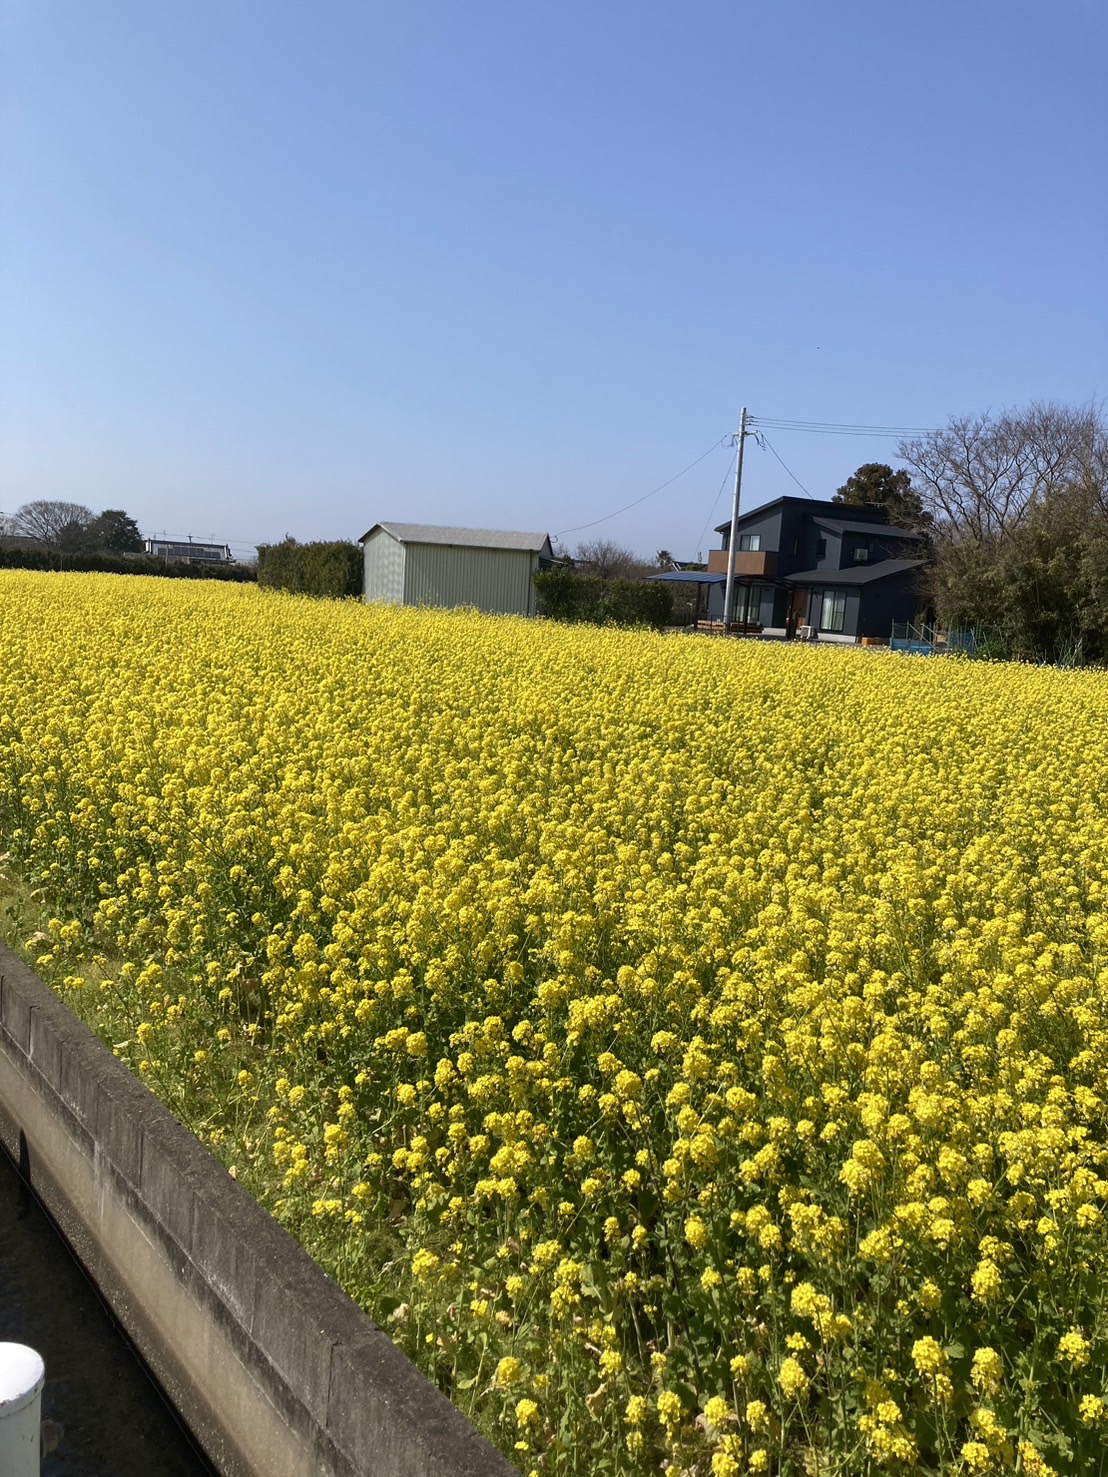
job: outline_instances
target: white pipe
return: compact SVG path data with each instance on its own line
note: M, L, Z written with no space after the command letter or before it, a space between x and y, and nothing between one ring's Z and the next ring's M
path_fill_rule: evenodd
M41 1416L41 1396L45 1375L44 1363L40 1355L29 1347L16 1343L0 1343L0 1472L6 1477L40 1477Z

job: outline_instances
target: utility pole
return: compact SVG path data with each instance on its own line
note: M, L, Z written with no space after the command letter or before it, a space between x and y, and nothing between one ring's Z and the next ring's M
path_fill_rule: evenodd
M737 525L740 501L744 444L746 433L747 409L744 405L741 410L740 425L737 440L737 454L732 513L728 546L728 559L723 611L723 628L726 635L732 614L734 587L734 568L736 551Z

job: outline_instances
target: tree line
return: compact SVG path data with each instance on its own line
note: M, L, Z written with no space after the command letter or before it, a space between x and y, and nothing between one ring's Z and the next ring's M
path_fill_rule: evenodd
M106 509L97 515L85 505L65 500L42 499L23 504L0 531L34 539L46 549L56 554L77 555L143 553L144 544L137 522L122 509Z
M945 427L898 443L899 469L875 462L860 467L834 495L837 503L883 505L891 523L926 535L928 560L921 588L921 611L946 628L974 628L987 634L998 653L1026 660L1108 663L1108 430L1101 407L1038 402L1022 408L951 417ZM649 566L618 544L600 540L577 547L576 561L564 558L536 580L542 609L558 618L662 624L669 618L673 595L658 585L641 588ZM23 505L2 530L31 536L52 553L71 557L141 553L143 545L136 522L120 509L95 514L81 504L42 500ZM325 594L350 595L359 592L360 554L352 544L299 544L289 538L261 553L261 583ZM660 550L654 569L672 567L671 556Z
M59 500L38 500L24 505L11 517L0 516L0 536L16 535L15 544L0 542L0 568L61 572L97 572L191 579L218 579L244 583L256 580L256 571L252 565L192 562L145 555L145 544L135 520L123 510L108 509L96 515L85 505Z

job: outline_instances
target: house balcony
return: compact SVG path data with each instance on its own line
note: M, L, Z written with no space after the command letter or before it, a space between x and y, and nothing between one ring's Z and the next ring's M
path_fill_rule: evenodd
M773 578L776 574L778 556L775 551L740 551L734 553L734 575L741 578ZM707 572L714 574L726 574L728 567L728 550L709 550Z

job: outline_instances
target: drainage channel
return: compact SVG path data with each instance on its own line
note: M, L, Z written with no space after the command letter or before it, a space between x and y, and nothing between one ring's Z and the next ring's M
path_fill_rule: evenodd
M4 1151L0 1149L0 1341L27 1345L37 1351L45 1361L46 1379L42 1395L42 1412L47 1438L55 1448L41 1459L42 1477L216 1477L103 1305L89 1280Z

